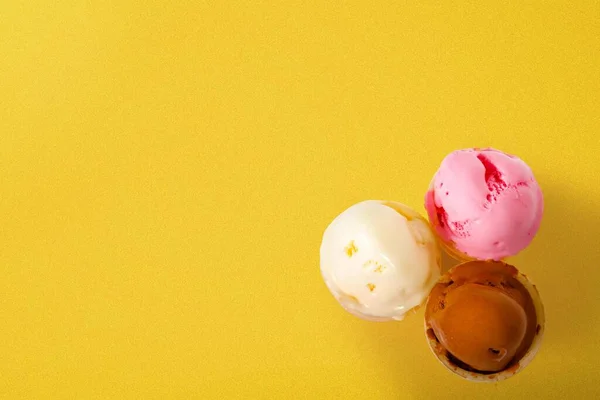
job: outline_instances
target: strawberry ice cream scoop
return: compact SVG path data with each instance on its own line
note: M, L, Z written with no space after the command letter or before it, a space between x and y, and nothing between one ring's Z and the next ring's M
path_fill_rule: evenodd
M454 151L445 158L435 175L425 198L425 206L430 220L436 232L451 253L462 259L500 260L518 253L529 245L539 228L543 212L543 195L532 171L527 164L517 157L491 148L487 149L469 149Z

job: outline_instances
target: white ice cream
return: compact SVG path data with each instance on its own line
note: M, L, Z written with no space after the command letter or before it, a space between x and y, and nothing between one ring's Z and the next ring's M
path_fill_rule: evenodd
M327 286L338 301L347 311L363 319L383 321L388 320L402 320L407 312L423 303L440 275L440 255L435 238L428 224L418 213L401 203L385 201L368 200L357 204L349 208L333 220L324 233L320 251L321 272Z

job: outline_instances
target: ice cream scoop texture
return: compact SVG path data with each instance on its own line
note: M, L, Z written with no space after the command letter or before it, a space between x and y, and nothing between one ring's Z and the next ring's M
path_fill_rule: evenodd
M349 312L363 319L380 321L391 320L402 320L407 313L423 303L440 275L440 255L435 236L428 224L418 213L401 203L371 200L353 205L335 218L325 231L320 250L321 273L328 288L340 304Z
M435 175L425 198L425 206L430 220L441 240L450 248L451 252L464 255L466 259L499 260L516 254L529 245L540 226L544 206L542 192L529 166L519 158L494 149L470 149L454 151L446 157Z

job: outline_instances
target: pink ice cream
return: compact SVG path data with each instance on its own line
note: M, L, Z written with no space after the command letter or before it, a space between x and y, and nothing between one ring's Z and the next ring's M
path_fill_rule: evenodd
M494 149L469 149L454 151L446 157L435 175L425 198L425 204L430 220L438 235L446 245L470 258L485 260L499 260L516 254L529 245L539 228L543 212L543 196L531 169L521 159Z

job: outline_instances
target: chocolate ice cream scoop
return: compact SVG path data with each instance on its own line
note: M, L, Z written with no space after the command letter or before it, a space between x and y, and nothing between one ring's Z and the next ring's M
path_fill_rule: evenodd
M430 342L436 344L432 347L438 357L442 356L450 363L461 369L479 374L493 374L507 369L517 364L530 348L535 337L539 333L536 309L529 289L520 282L526 279L514 267L502 262L473 261L456 266L440 279L430 294L425 311L425 323Z
M444 301L445 308L431 316L430 322L434 332L444 347L457 358L475 370L495 372L504 369L512 359L525 336L527 320L525 312L519 303L498 288L471 283L467 283L448 291Z

